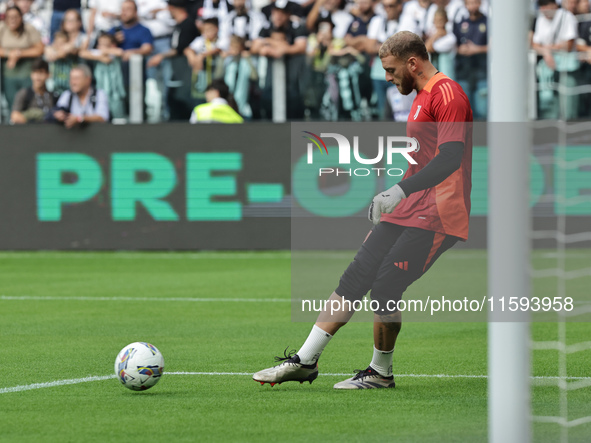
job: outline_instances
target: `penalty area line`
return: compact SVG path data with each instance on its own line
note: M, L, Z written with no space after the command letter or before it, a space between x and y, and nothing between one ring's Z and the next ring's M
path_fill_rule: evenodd
M101 381L118 378L115 374L103 376L91 376L82 378L58 380L50 382L40 383L36 383L11 387L0 388L0 394L10 393L62 386L79 384L88 382ZM487 375L423 374L414 374L394 374L394 378L438 378L461 379L488 379ZM253 372L180 372L165 372L165 375L202 376L252 376ZM562 378L555 376L533 376L531 380L558 380ZM320 373L319 376L336 376L343 377L353 375L349 373ZM591 380L591 377L566 377L567 380Z

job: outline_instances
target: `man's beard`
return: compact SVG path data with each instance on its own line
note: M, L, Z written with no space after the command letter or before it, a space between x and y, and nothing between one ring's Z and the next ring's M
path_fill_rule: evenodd
M399 92L403 95L410 95L415 88L414 83L414 81L412 77L408 71L407 70L404 74L402 79L398 87Z

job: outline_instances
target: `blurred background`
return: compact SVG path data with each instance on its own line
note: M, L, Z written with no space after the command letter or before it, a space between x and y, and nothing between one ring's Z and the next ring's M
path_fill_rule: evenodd
M461 84L471 101L476 121L488 119L488 80L487 69L489 0L276 0L137 0L5 0L0 2L0 55L2 59L0 115L2 122L15 124L53 120L52 111L61 95L70 89L70 70L81 63L90 67L92 88L100 91L96 102L108 102L109 116L102 119L114 123L153 123L171 121L209 121L205 115L192 115L195 107L213 100L207 89L215 89L218 97L240 115L237 121L406 121L413 96L405 97L385 81L378 54L382 41L399 30L409 30L422 36L437 68ZM531 1L529 71L519 74L530 78L528 109L530 119L585 119L590 116L591 72L591 18L588 0ZM33 72L45 70L39 59L47 61L48 76L35 80ZM214 120L232 121L237 117L232 113ZM62 107L69 102L63 97Z

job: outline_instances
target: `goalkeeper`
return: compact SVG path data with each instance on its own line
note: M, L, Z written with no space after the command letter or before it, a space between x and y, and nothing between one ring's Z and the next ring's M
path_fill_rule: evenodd
M395 384L392 369L394 347L401 328L401 313L385 309L389 300L399 301L408 286L423 275L443 253L459 240L467 241L470 205L472 145L472 113L468 99L459 85L440 72L431 64L423 41L414 33L402 31L388 38L380 48L379 55L388 80L404 95L417 91L407 123L407 136L417 139L419 148L410 154L418 164L411 164L402 180L391 188L375 196L370 206L368 216L375 226L367 236L352 263L348 266L330 300L360 300L370 289L372 299L378 301L380 308L374 312L374 342L373 357L369 366L352 377L336 384L335 389L393 388ZM326 310L320 314L307 339L296 355L284 355L277 366L255 373L252 378L259 382L273 384L288 381L312 381L319 375L317 362L325 347L340 327L346 324L354 312L344 309L332 314Z

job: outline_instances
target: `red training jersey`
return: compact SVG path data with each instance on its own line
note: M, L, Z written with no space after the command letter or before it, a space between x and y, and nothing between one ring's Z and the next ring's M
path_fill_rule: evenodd
M442 73L437 73L415 97L407 123L407 136L415 138L418 142L418 150L409 154L418 164L410 164L403 179L414 175L430 162L439 152L439 146L448 142L464 142L463 156L460 168L453 173L442 182L434 187L413 193L402 201L391 214L382 214L381 221L389 222L404 226L415 227L448 235L456 236L464 240L468 239L471 184L472 147L472 126L473 116L468 98L459 85Z

